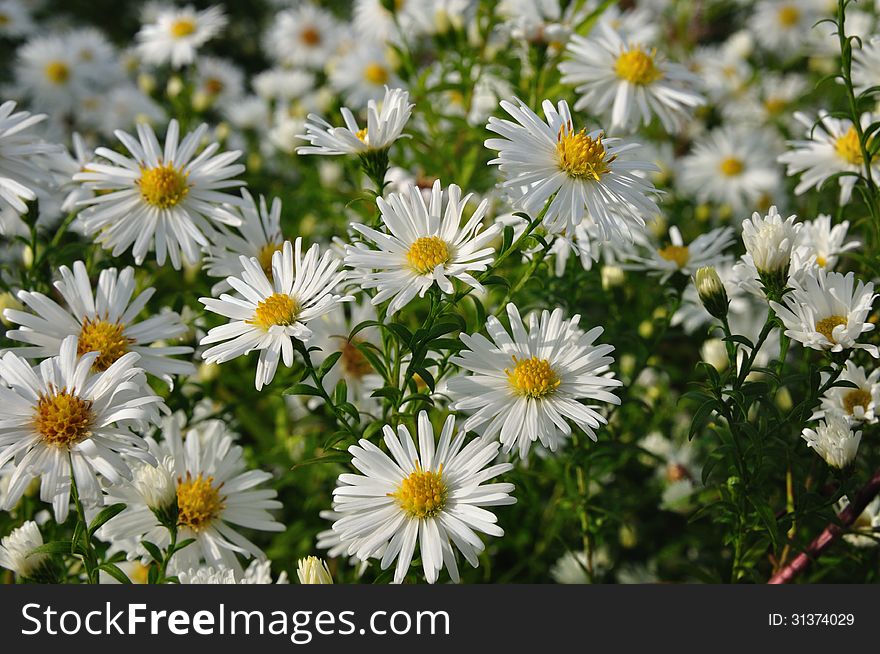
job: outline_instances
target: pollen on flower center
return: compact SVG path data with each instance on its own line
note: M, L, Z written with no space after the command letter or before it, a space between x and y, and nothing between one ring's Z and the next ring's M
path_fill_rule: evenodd
M851 165L860 166L864 163L857 131L852 125L845 134L837 138L835 142L835 151L841 158Z
M870 404L872 398L870 393L860 388L850 390L843 398L842 400L845 410L849 415L853 415L855 406L860 406L865 410L867 410Z
M364 78L369 82L376 85L386 84L390 78L386 68L377 63L374 62L367 65L364 70Z
M322 37L319 30L312 26L309 26L301 31L300 36L301 41L308 46L316 46L322 42Z
M201 472L194 479L189 471L184 478L178 478L177 492L178 514L178 526L187 527L196 532L200 532L209 526L220 514L225 507L225 498L220 493L221 484L215 487L212 476L205 477Z
M823 335L829 342L834 343L838 342L833 338L833 331L836 326L841 325L847 325L847 320L845 317L837 315L832 315L832 316L819 320L816 324L816 331Z
M259 250L257 258L262 269L270 281L273 279L272 265L272 261L274 253L282 250L283 244L274 240L271 240Z
M362 128L356 132L356 137L364 143L368 144L367 138L368 138L368 128Z
M615 63L615 73L622 79L634 84L641 85L649 84L663 77L663 71L656 66L654 58L657 50L652 50L649 54L637 46L629 50L622 52L618 57Z
M156 166L152 168L142 168L141 177L138 181L142 198L152 206L162 209L167 209L177 205L186 197L189 191L189 186L187 182L188 175L181 170L176 169L170 164Z
M38 400L35 411L34 424L44 443L48 445L60 448L69 447L87 439L91 434L91 427L95 417L91 401L83 399L63 388L59 391L54 391L49 395L41 395Z
M778 19L780 24L785 27L792 27L797 24L800 18L800 11L796 6L790 5L785 5L778 10Z
M575 132L563 126L558 133L556 146L559 166L564 171L572 178L583 179L589 178L598 181L611 170L609 164L616 159L616 154L606 158L607 153L600 134L595 140L587 134L585 129Z
M409 263L415 270L421 274L427 274L433 271L438 265L445 264L449 259L450 255L447 243L438 236L432 236L428 237L420 237L411 245L407 253L407 259Z
M741 173L744 168L744 164L741 159L734 157L727 157L721 161L719 168L722 174L728 177L732 177Z
M128 352L129 346L133 341L124 335L124 326L120 324L98 319L86 319L83 323L78 340L77 351L78 356L91 352L100 352L99 356L93 364L93 369L97 371L104 371L120 358Z
M670 261L676 264L678 268L683 268L688 262L690 254L687 246L679 246L671 245L658 250L658 255L665 260Z
M224 89L224 84L221 79L214 78L210 78L205 81L205 89L208 94L213 95L217 95L221 93Z
M372 371L372 366L360 350L356 346L357 341L344 339L340 350L342 354L340 358L345 375L350 378L360 379Z
M65 83L68 81L70 74L70 68L64 61L55 60L46 64L44 71L48 80L54 84L60 85Z
M787 103L783 98L772 98L772 97L765 100L764 107L769 114L774 115L781 113L787 107Z
M505 369L509 382L517 394L536 399L541 398L556 391L561 382L558 376L546 359L540 359L534 356L528 359L518 359L514 354L513 359L515 366L513 370Z
M258 326L267 331L274 325L287 326L295 323L300 310L298 303L290 295L283 293L275 293L259 303L252 319L245 322Z
M388 495L397 500L398 504L410 517L419 519L434 517L440 513L445 506L448 492L442 476L442 465L437 472L431 471L423 471L416 460L416 470L407 477L403 479L395 492Z
M173 37L178 39L190 35L196 31L196 24L192 19L186 18L182 18L173 22L170 28L170 32Z

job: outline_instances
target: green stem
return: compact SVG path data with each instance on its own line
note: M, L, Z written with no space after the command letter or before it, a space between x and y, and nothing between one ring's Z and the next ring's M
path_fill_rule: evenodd
M76 531L80 534L83 541L83 553L81 556L86 572L87 578L89 584L95 584L99 583L97 566L98 567L97 559L88 529L88 524L82 503L80 499L72 461L72 455L68 451L68 458L70 470L70 476L71 488L70 492L75 508L77 516L77 524ZM78 544L74 542L74 547Z

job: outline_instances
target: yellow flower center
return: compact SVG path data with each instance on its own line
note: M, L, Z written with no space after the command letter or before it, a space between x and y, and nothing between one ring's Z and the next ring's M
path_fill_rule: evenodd
M204 86L207 93L211 95L217 95L223 91L225 86L222 80L215 78L210 78L205 81Z
M853 415L855 406L861 406L866 412L872 399L872 398L870 393L860 388L850 390L843 398L843 404L845 409L848 414Z
M620 78L633 84L644 85L652 83L663 77L663 71L656 66L655 62L656 50L652 49L650 53L644 51L637 46L629 50L624 51L620 54L615 63L615 72Z
M62 448L69 447L83 441L91 435L91 427L95 417L91 401L82 399L63 388L59 391L53 391L51 395L41 395L38 400L34 415L34 426L46 445Z
M70 74L70 67L63 61L56 60L48 63L44 69L45 74L48 80L54 84L59 85L66 83L68 81Z
M601 180L602 176L610 171L609 164L615 160L616 154L608 157L600 134L594 141L587 133L585 129L575 132L563 126L560 130L557 139L557 155L560 168L572 178Z
M433 271L438 265L445 264L449 259L450 255L447 243L437 236L431 236L429 237L420 237L412 244L407 253L407 259L412 268L421 274L427 274Z
M863 162L862 154L857 131L852 125L844 135L837 138L835 144L836 153L845 161L850 165L861 166Z
M825 268L827 264L827 260L825 256L818 255L816 258L816 264L821 267Z
M776 115L782 112L787 107L787 102L780 98L771 98L765 99L764 106L768 114L772 115Z
M309 26L301 31L300 36L301 41L308 46L316 46L322 42L322 37L320 31L313 26Z
M508 376L509 382L517 394L536 399L541 398L555 391L561 383L560 379L547 360L534 357L527 359L518 359L514 354L513 359L515 366L512 371L508 369L503 370Z
M357 131L356 135L358 139L365 143L366 145L367 141L368 134L368 130L366 127Z
M178 510L178 526L187 527L196 532L200 532L209 526L220 514L225 507L225 498L220 493L221 484L215 487L212 476L204 477L201 473L194 479L189 471L184 479L178 478L177 494Z
M170 33L175 39L179 39L194 33L196 30L196 25L195 21L189 18L182 18L173 22L170 29Z
M410 517L418 519L434 517L441 512L445 505L447 497L447 489L442 477L442 465L437 472L429 471L422 471L417 461L416 463L416 471L410 474L407 478L403 479L395 492L388 495L397 500L398 504Z
M0 13L0 26L4 26L8 25L11 21L11 20L8 15L4 13Z
M345 338L341 347L341 357L342 367L345 374L348 378L360 379L372 371L372 366L356 345L357 341L351 341Z
M389 79L389 74L386 68L377 63L373 62L373 63L368 64L364 70L364 79L374 85L382 85L387 83Z
M260 265L269 280L273 281L272 262L274 253L282 250L283 244L274 240L271 240L259 250L257 258Z
M141 177L138 181L142 198L152 206L162 209L167 209L175 206L187 196L189 189L187 181L188 175L181 170L174 168L171 164L155 166L154 168L141 168Z
M847 320L844 316L834 315L818 321L816 324L816 331L823 335L829 342L834 343L838 342L833 337L833 331L836 326L841 325L847 325Z
M674 262L678 268L683 268L687 263L689 259L689 250L687 246L679 246L671 245L659 250L658 251L659 256L665 260Z
M798 23L801 14L799 9L795 6L791 5L785 5L778 10L778 19L781 26L789 28L794 26Z
M284 293L275 293L258 304L253 319L245 322L258 326L267 331L274 325L286 326L291 325L296 321L300 308L295 300L290 296Z
M728 157L720 162L719 168L722 174L728 177L732 177L740 174L744 168L744 164L741 159L734 157Z
M83 323L79 336L77 352L79 356L91 352L99 352L100 354L93 364L93 369L97 371L105 371L117 360L127 353L130 344L135 342L124 335L124 326L120 324L98 319L86 319Z
M688 479L690 475L687 469L679 463L669 463L666 469L666 480L670 483L676 483Z

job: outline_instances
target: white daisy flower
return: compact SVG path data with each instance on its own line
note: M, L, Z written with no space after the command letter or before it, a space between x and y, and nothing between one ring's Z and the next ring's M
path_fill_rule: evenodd
M496 223L483 231L482 222L488 209L488 200L483 200L465 224L461 225L462 213L472 195L461 196L461 190L455 183L442 190L440 181L436 180L432 188L430 202L426 203L419 188L410 184L400 192L377 198L383 224L388 230L388 234L361 224L352 224L353 228L379 248L372 251L361 245L346 246L346 265L356 270L363 289L375 288L379 291L372 299L372 304L377 305L390 299L386 315L390 316L400 310L416 296L422 297L436 283L443 293L450 295L454 292L453 278L478 289L483 288L472 274L485 271L493 259L494 249L491 244L501 230Z
M244 74L236 65L227 60L214 57L203 56L198 58L196 65L195 88L193 99L194 104L218 107L238 102L244 94Z
M809 447L815 450L826 462L830 467L842 469L850 465L854 460L858 450L862 435L861 431L854 432L845 416L841 413L835 412L827 412L822 421L817 424L815 429L809 428L803 428L802 437Z
M722 114L728 122L761 126L779 121L788 127L795 127L795 121L791 120L790 108L797 104L809 90L807 79L804 75L790 74L766 73L748 90L720 106Z
M430 584L436 581L442 568L446 567L453 581L459 582L456 548L473 567L478 567L478 556L485 546L476 531L495 536L504 535L494 514L482 507L513 504L517 500L509 495L515 489L511 483L483 483L513 468L509 462L487 466L498 455L499 443L477 438L465 445L465 431L456 432L454 416L447 416L437 444L427 412L421 411L417 421L418 449L407 427L400 425L396 434L391 426L384 426L384 441L391 456L364 438L349 448L353 466L363 474L342 474L334 491L334 509L342 516L333 523L333 528L349 546L349 552L364 561L381 552L381 568L386 569L397 559L393 583L401 583L410 567L417 541L425 577Z
M243 573L239 573L232 569L223 567L205 566L194 568L179 572L177 576L181 584L216 585L222 584L253 585L288 584L287 573L282 571L273 582L271 570L271 561L267 560L263 561L253 560Z
M878 70L880 66L880 36L874 35L868 40L863 38L862 47L853 48L852 57L852 77L855 91L858 95L870 88L880 85L880 74ZM847 20L846 30L848 34L853 34L850 24L850 12L848 11L846 16ZM835 35L835 41L839 38Z
M575 110L589 109L591 113L610 116L610 129L632 129L641 124L648 125L654 116L658 117L667 132L673 133L679 130L689 111L705 102L703 97L692 89L699 79L682 65L669 62L653 48L637 42L628 42L607 23L600 23L588 39L574 34L567 45L568 59L559 64L563 83L574 85L580 97L574 105Z
M86 92L87 84L83 74L83 66L79 65L73 52L65 38L56 34L32 38L19 49L15 70L16 83L21 92L30 97L36 107L58 114L69 112L75 108L77 102Z
M848 251L858 248L863 244L859 241L846 241L849 224L848 220L832 226L831 216L821 213L814 221L803 221L798 237L797 248L803 252L803 259L814 259L816 264L829 270L833 270L837 265L840 255Z
M103 372L91 372L99 353L77 356L78 344L75 335L62 341L59 356L44 360L35 369L15 353L7 352L0 361L0 467L12 459L16 468L11 479L3 508L8 511L15 505L34 478L41 477L40 496L43 501L53 503L56 522L64 522L69 512L70 477L72 465L80 497L85 505L96 506L103 504L102 479L114 484L132 478L130 466L120 455L125 455L134 460L154 462L143 439L129 431L128 426L139 428L158 421L158 408L163 406L158 396L145 394L143 372L137 366L140 356L133 352L128 352Z
M19 291L18 298L35 313L7 309L3 316L22 327L7 332L7 337L32 345L11 350L26 358L43 358L57 355L66 337L77 336L78 354L98 352L92 368L96 371L104 371L128 352L136 352L140 356L139 367L171 384L173 376L194 374L196 368L188 361L171 358L192 353L192 347L160 345L156 342L176 339L187 331L176 312L166 310L138 323L137 319L156 290L149 287L132 300L135 289L134 269L128 266L119 274L115 268L101 270L94 292L84 262L76 261L72 270L66 266L60 267L61 280L55 282L55 287L64 299L65 307L40 292Z
M758 42L764 49L786 57L790 57L802 53L811 40L807 38L817 21L824 17L828 4L825 0L761 0L756 5L749 21L749 27Z
M387 87L403 87L402 82L398 77L385 49L373 41L361 41L334 61L329 73L329 80L332 87L343 95L347 103L356 108L365 107L369 100L378 100L382 98Z
M319 245L315 244L302 257L302 238L297 238L293 246L286 240L281 251L273 253L271 282L261 267L259 260L242 256L240 260L242 271L240 275L227 277L227 283L243 297L224 294L218 298L199 298L208 310L231 319L229 323L212 329L201 341L201 345L217 344L201 353L206 363L222 363L256 350L260 352L254 384L258 390L273 380L280 358L287 367L293 366L293 338L306 343L313 336L307 322L338 308L340 302L351 301L353 297L334 294L334 290L347 274L337 269L341 263L329 249L321 257Z
M691 277L700 267L720 265L730 260L731 256L723 253L725 249L734 242L733 229L729 227L719 228L700 235L686 246L679 230L675 225L669 228L669 245L652 249L645 257L636 249L628 256L634 263L621 266L625 269L645 270L652 274L659 275L661 283L665 283L674 273L678 272Z
M468 348L450 360L471 375L450 379L447 384L454 401L450 408L456 411L474 412L463 425L466 430L479 429L487 439L499 438L507 453L517 446L521 458L525 459L533 442L537 441L555 452L573 430L568 420L596 441L596 429L606 422L597 405L581 404L582 399L618 404L620 400L607 389L623 385L608 373L614 347L610 345L593 345L604 329L598 326L585 333L578 326L580 315L564 321L562 309L531 314L527 330L515 305L509 303L506 308L510 324L509 333L495 316L488 317L486 328L491 340L480 334L461 334L460 338Z
M270 472L247 469L241 446L236 445L225 424L219 420L204 420L190 426L183 433L182 414L177 414L162 420L163 441L159 442L148 436L145 440L153 457L169 470L176 483L178 542L194 537L195 542L174 554L170 562L171 574L204 564L229 568L239 575L242 571L237 554L262 560L266 557L256 545L237 531L236 527L265 531L280 532L286 528L273 518L269 511L282 508L274 490L258 487L273 478ZM170 536L136 488L130 484L120 484L107 488L107 503L126 503L126 509L102 526L98 533L99 537L111 543L114 550L125 551L129 559L141 558L145 561L150 557L140 542L146 539L164 549L170 543Z
M824 182L832 176L841 173L864 174L864 161L857 132L851 121L832 117L822 110L816 120L800 112L795 113L796 120L806 127L806 140L788 141L790 150L777 157L780 163L786 164L788 176L800 175L801 179L795 189L795 194L800 195L812 188L820 188ZM843 175L838 177L841 204L848 204L857 179L857 175ZM866 128L876 119L872 113L865 113L860 116L861 127ZM875 175L880 175L880 165L871 165Z
M504 20L502 27L513 39L546 44L565 44L575 27L581 24L590 11L580 3L566 3L565 7L557 0L502 0L497 3L496 11Z
M604 239L608 241L613 235L628 234L631 226L644 227L644 217L658 213L657 203L649 196L655 190L651 183L640 177L644 172L657 169L653 164L628 159L622 160L620 155L639 146L614 138L605 138L603 131L575 131L567 102L561 100L556 108L546 99L541 105L547 122L543 121L527 106L519 99L516 104L503 100L500 105L516 122L490 117L487 129L504 137L486 139L485 146L500 153L490 164L498 164L505 181L502 186L510 192L515 206L536 217L550 200L542 223L553 233L575 229L587 214L597 224Z
M272 279L272 260L274 253L281 250L284 240L281 229L281 216L282 206L280 198L274 198L269 206L265 197L261 195L258 203L246 188L241 188L242 201L241 206L220 206L215 211L222 215L218 229L209 234L210 243L206 248L206 273L213 277L224 277L223 281L212 286L212 293L217 294L230 288L224 278L239 275L242 271L240 257L256 258L269 279ZM225 228L226 224L235 225L234 229Z
M150 248L155 248L157 263L163 265L168 254L175 269L181 268L181 253L186 263L195 264L200 260L199 248L208 245L204 231L209 231L211 221L222 221L224 215L214 211L220 203L240 204L241 199L223 191L240 185L244 183L232 178L244 172L244 165L232 163L241 155L238 151L215 154L220 146L214 142L194 156L208 127L204 123L179 142L179 125L175 119L169 123L163 151L152 128L141 123L137 127L139 142L121 130L114 132L132 156L126 156L108 148L98 148L95 153L109 163L94 162L73 178L96 191L109 191L84 202L89 206L78 216L83 228L115 256L130 248L137 264L142 264Z
M713 202L726 205L736 214L755 209L772 197L781 184L781 178L776 162L775 136L763 130L741 126L716 128L697 140L693 146L691 152L681 160L681 173L677 178L682 189L694 195L699 202Z
M36 191L52 182L46 170L44 156L60 151L59 147L42 142L27 130L44 120L46 116L41 114L33 115L27 112L15 112L16 102L8 101L0 105L0 210L7 205L19 214L25 214L28 209L25 202L35 200L37 196Z
M36 522L28 520L0 540L0 566L12 571L20 577L28 579L37 579L42 577L47 565L50 561L50 554L33 551L45 544Z
M697 47L693 55L689 66L701 79L701 86L711 101L723 107L731 100L735 100L741 93L745 91L752 76L752 69L748 60L749 51L744 52L741 44L743 32L733 34L721 45L712 45Z
M318 549L327 550L327 555L330 559L348 555L348 542L342 539L339 534L331 528L318 532L316 539L316 546ZM347 558L350 565L357 567L356 575L359 579L363 574L369 565L368 561L363 561L353 556ZM319 512L319 517L332 523L344 515L331 510L323 510ZM380 549L372 558L379 558L384 553L384 549Z
M20 0L0 0L0 36L8 38L19 38L27 36L35 31L36 27L25 3Z
M823 395L819 409L814 413L811 419L821 418L827 413L833 411L841 413L851 420L871 424L878 422L877 410L880 405L880 368L874 370L868 375L864 367L857 365L850 360L846 360L844 369L838 379L855 385L855 387L833 386ZM828 381L829 377L828 373L823 373L821 381L823 385Z
M297 148L297 154L339 155L346 154L362 154L367 152L387 149L399 138L410 117L414 105L409 102L409 93L400 89L390 89L386 87L380 110L374 100L369 100L367 106L367 126L361 129L351 111L345 106L341 110L346 127L334 127L315 114L309 114L305 126L305 133L297 137L307 141L312 145Z
M264 38L266 53L279 64L287 66L303 66L314 69L322 69L338 48L343 31L342 27L330 12L309 2L305 2L295 7L283 10L276 14L271 25Z
M166 8L159 12L153 23L143 25L136 36L138 52L144 63L158 65L170 63L172 67L179 68L193 62L198 48L218 34L226 26L227 18L220 6L213 6L200 12L191 6L180 8Z
M858 343L859 335L874 330L874 325L866 320L876 297L873 283L866 284L856 280L852 272L845 275L834 272L827 272L821 267L813 269L806 275L802 284L794 282L792 291L783 296L784 305L771 301L771 306L785 326L785 334L809 348L837 352L854 348L865 349L875 358L880 356L876 345Z
M317 584L333 584L333 580L329 570L325 561L315 556L311 556L299 559L297 566L297 575L300 584L316 585Z
M776 207L771 205L767 214L763 216L755 211L751 218L742 221L742 240L747 252L760 275L787 274L793 249L797 243L802 225L796 222L798 216L792 215L785 219L780 216Z
M436 0L395 0L393 4L393 13L388 7L388 2L381 0L356 0L352 11L354 28L363 41L400 43L403 34L408 40L418 35L432 32Z
M848 532L843 535L843 540L856 547L876 547L880 541L880 497L875 497L865 508L850 527ZM835 509L838 514L845 510L850 504L849 500L845 495L837 502Z

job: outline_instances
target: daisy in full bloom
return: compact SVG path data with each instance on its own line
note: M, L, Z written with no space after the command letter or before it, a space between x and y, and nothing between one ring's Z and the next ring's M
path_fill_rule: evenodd
M820 418L830 411L840 412L852 421L874 424L878 421L877 409L880 405L880 368L873 370L869 375L864 368L855 364L850 359L845 362L845 368L838 379L855 385L855 387L834 386L827 391L821 399L821 407L813 414L812 419ZM822 373L822 385L828 382L829 377L827 373Z
M720 265L728 261L731 257L723 252L734 241L733 228L719 228L700 235L689 244L685 245L679 229L674 226L669 229L670 245L654 248L644 257L637 250L628 256L634 263L622 266L625 269L647 270L651 274L661 275L661 283L666 282L676 271L691 277L700 267Z
M876 547L880 541L880 497L875 497L866 507L849 528L849 532L843 535L843 539L852 545L858 547ZM836 504L835 509L838 514L846 509L850 504L849 499L844 496Z
M861 47L853 49L852 57L852 76L855 92L858 94L880 84L880 74L877 73L880 66L880 36L874 36L868 40L863 40ZM853 34L850 24L850 12L847 12L846 30L848 34Z
M36 191L41 187L51 182L42 159L47 155L58 152L60 148L43 142L26 131L46 118L43 114L33 115L27 112L15 112L16 102L8 101L0 105L0 209L8 206L21 215L27 212L26 201L36 200Z
M736 214L758 208L780 187L781 179L775 160L775 136L761 129L742 126L718 128L697 140L691 151L682 161L682 172L677 178L682 189L694 195L699 202L713 202L726 205Z
M322 118L314 114L309 114L305 126L306 133L298 137L311 143L311 145L297 148L297 154L339 155L346 154L360 154L389 148L401 135L414 107L409 101L409 93L400 89L390 89L386 87L380 110L374 100L369 100L367 107L367 126L360 128L350 109L343 107L341 111L346 127L333 127Z
M805 427L801 435L808 447L814 449L826 462L831 467L841 469L845 468L852 463L856 456L862 435L861 431L853 431L849 422L842 413L834 411L827 413L814 429Z
M806 275L802 284L793 283L793 290L783 297L784 305L771 301L771 306L783 323L786 335L809 348L836 352L856 348L865 349L875 358L880 356L876 345L858 343L859 335L874 330L874 325L866 320L876 297L873 283L866 284L856 280L852 272L845 275L834 272L827 272L819 266Z
M610 128L627 130L637 127L639 123L648 125L656 114L667 132L677 132L689 111L705 102L704 98L692 89L699 79L684 67L667 61L652 48L640 43L628 42L607 23L601 23L588 38L572 35L567 48L568 59L559 64L563 83L575 85L575 91L581 96L574 105L575 110L587 110L597 114L610 114Z
M452 279L458 279L475 288L483 288L472 274L485 271L493 259L494 249L491 244L501 230L497 223L482 231L482 223L488 208L488 200L483 200L465 224L461 225L462 213L472 195L461 196L461 189L453 183L443 192L440 181L436 179L431 190L430 202L426 204L420 189L414 185L408 185L400 192L377 198L383 225L389 230L387 234L364 225L354 224L353 228L378 247L373 251L361 245L347 246L345 264L356 270L363 288L376 288L379 292L371 299L374 306L391 299L387 309L388 317L397 312L417 295L421 297L436 283L443 293L450 295L454 292Z
M332 87L343 94L347 103L357 108L365 107L369 100L378 100L383 97L386 87L399 87L403 85L390 61L384 48L372 41L362 41L335 60L329 74L329 80Z
M451 358L452 362L471 374L448 380L448 388L454 400L452 410L473 412L464 425L465 430L479 429L487 439L500 438L506 453L517 447L521 458L526 458L532 443L538 440L552 451L556 451L573 430L568 420L596 441L595 430L607 421L598 411L598 406L582 404L580 400L592 400L616 404L621 401L608 390L623 384L607 374L614 346L593 344L604 329L598 326L585 333L578 326L580 315L564 321L562 309L531 314L527 330L516 307L511 303L506 307L510 325L509 333L493 315L487 321L486 328L491 340L480 334L462 334L461 339L468 349Z
M282 571L274 582L272 578L271 564L269 560L261 561L254 559L243 573L230 568L207 566L180 571L177 576L181 584L244 585L288 584L287 572Z
M36 27L33 21L28 8L22 0L0 0L0 36L13 39L23 37L28 35L35 31Z
M190 5L180 9L174 8L164 9L158 13L153 23L143 25L136 36L138 53L145 63L159 65L170 63L172 67L179 68L193 62L198 48L218 34L226 25L227 19L221 7L213 6L199 12Z
M277 532L285 530L268 511L282 508L274 490L259 487L273 477L270 472L246 469L242 447L236 444L221 420L203 420L184 430L182 414L167 417L162 424L163 442L146 437L150 453L167 472L176 488L179 540L194 538L196 542L173 555L171 565L174 571L182 571L205 564L227 568L241 575L242 567L236 554L264 559L264 555L258 547L237 531L235 527ZM129 559L147 558L148 554L140 542L146 539L162 548L168 547L170 537L167 529L160 525L138 484L122 484L108 488L108 503L123 502L127 508L103 526L97 534L103 539L112 543L113 549L126 552Z
M241 69L228 60L215 57L204 56L197 59L196 67L195 91L193 97L193 105L220 107L236 103L241 99L244 93L244 75Z
M65 265L60 268L61 279L54 285L65 301L65 307L39 292L20 291L17 297L35 313L7 309L4 313L6 319L22 327L6 332L8 337L31 345L11 350L24 357L41 358L57 355L65 338L71 335L77 336L78 354L98 352L92 368L97 371L104 371L128 352L140 354L139 367L171 384L173 376L194 374L195 368L189 361L177 360L172 356L191 354L192 347L158 345L153 343L177 338L187 331L177 312L165 311L140 322L136 320L155 290L149 287L132 300L135 288L134 269L128 266L119 274L115 268L103 269L93 291L84 262L76 261L72 270Z
M181 256L192 265L200 259L199 248L208 245L204 231L209 231L211 221L221 221L230 216L214 211L220 203L240 204L241 199L223 191L244 184L232 178L244 171L244 165L232 163L241 155L238 151L215 154L220 146L213 142L196 156L196 151L207 130L205 123L179 141L179 125L175 119L169 123L163 151L152 128L141 123L137 127L139 141L120 129L115 134L132 156L126 156L108 148L98 148L95 153L109 163L94 162L73 178L96 191L105 191L86 201L87 208L81 212L79 219L85 231L116 256L130 248L137 264L141 264L150 248L155 248L157 262L162 266L168 254L175 269L181 268Z
M51 110L53 114L68 112L75 108L78 100L85 94L87 87L83 66L78 64L66 38L56 34L31 38L19 51L15 71L17 85L21 92L31 98L35 107L45 110Z
M500 105L515 121L490 117L487 129L503 137L486 139L485 147L498 151L500 155L489 163L498 164L504 179L503 187L511 193L514 206L536 217L550 200L543 219L544 226L551 232L573 231L588 214L596 224L606 241L616 234L628 234L630 226L644 226L644 216L651 216L659 211L651 196L654 186L639 175L657 168L652 164L618 157L639 146L614 138L606 138L602 131L575 131L568 104L561 100L556 107L546 99L541 105L547 122L543 121L526 105L518 99L516 104L503 100Z
M435 0L395 0L392 4L385 0L355 0L353 11L353 21L354 27L361 39L381 43L386 41L396 43L400 41L403 34L409 39L416 35L428 33L432 30L435 10L439 3ZM394 9L388 9L389 5Z
M832 271L838 263L840 255L848 251L856 249L862 245L860 241L846 241L850 221L845 221L833 226L831 216L822 213L817 218L811 221L804 221L798 236L797 247L802 253L803 258L815 260L815 264Z
M113 483L131 479L132 473L128 462L119 455L125 455L134 460L154 462L143 439L129 431L128 426L141 428L150 423L157 423L161 397L144 393L143 371L137 367L140 356L133 352L128 352L103 372L92 372L99 353L88 353L79 358L77 338L71 335L62 342L58 356L44 360L35 369L16 354L7 351L0 360L0 468L8 461L14 461L15 471L11 477L3 508L8 511L16 504L33 479L41 477L40 498L52 504L57 523L64 522L70 508L71 466L80 497L85 505L99 506L103 503L102 480Z
M213 277L223 277L224 281L219 282L212 287L212 293L217 294L229 288L225 277L239 275L242 270L239 257L256 258L269 279L272 279L272 259L275 252L281 250L284 240L281 229L281 216L282 206L280 198L274 198L269 206L265 197L261 195L258 202L244 187L241 192L243 202L241 206L222 206L217 208L217 213L225 214L218 229L209 234L210 243L207 247L206 268L207 274ZM240 223L233 229L225 228L229 224L235 225L236 221Z
M806 140L795 140L788 143L790 150L779 156L778 161L787 165L787 174L791 176L800 175L801 179L794 192L800 195L812 188L819 188L831 176L842 172L864 174L864 161L857 132L851 121L832 117L823 111L819 113L818 119L814 120L805 114L799 112L795 114L796 120L806 127ZM847 204L850 200L857 177L853 175L838 176L841 204ZM861 126L866 129L876 118L870 113L864 113L860 119ZM880 174L880 166L871 164L874 175Z
M531 0L502 0L497 3L496 12L505 20L502 24L504 31L509 32L512 38L536 43L553 44L565 44L575 27L581 23L588 13L588 8L579 3L563 3L567 5L564 9L558 0L542 0L538 2Z
M396 431L389 425L384 426L384 441L391 456L364 438L348 449L353 456L352 465L363 474L342 474L334 491L334 508L341 516L333 524L333 529L348 546L349 553L364 561L381 552L381 568L386 569L397 559L393 582L401 583L410 567L417 541L426 581L436 582L442 568L446 567L453 581L459 582L456 548L473 567L478 567L478 556L485 546L476 531L495 536L504 535L494 514L482 507L513 504L517 500L509 495L515 489L511 483L483 483L513 468L508 462L488 466L498 455L499 443L476 438L465 445L465 430L456 431L454 416L447 416L437 444L427 412L421 411L417 420L418 449L408 429L402 425Z
M803 51L810 39L805 37L810 34L815 23L822 18L828 5L824 0L761 0L756 5L749 21L749 27L760 46L769 51L789 57Z
M222 363L256 350L260 352L254 384L258 390L273 380L280 358L287 367L293 366L293 338L306 343L313 335L308 322L339 307L341 302L350 301L353 297L336 295L334 290L347 274L337 270L342 262L328 249L321 257L319 245L315 244L302 257L302 238L297 238L294 245L286 240L281 250L273 254L271 282L257 258L240 257L241 274L227 278L227 282L241 297L224 294L217 299L204 297L199 299L207 309L231 319L229 323L212 329L201 341L201 345L216 344L201 355L207 363Z
M303 66L314 69L322 69L339 46L342 29L332 14L326 10L308 2L304 2L298 6L280 11L275 17L264 39L266 52L279 64L287 66Z

